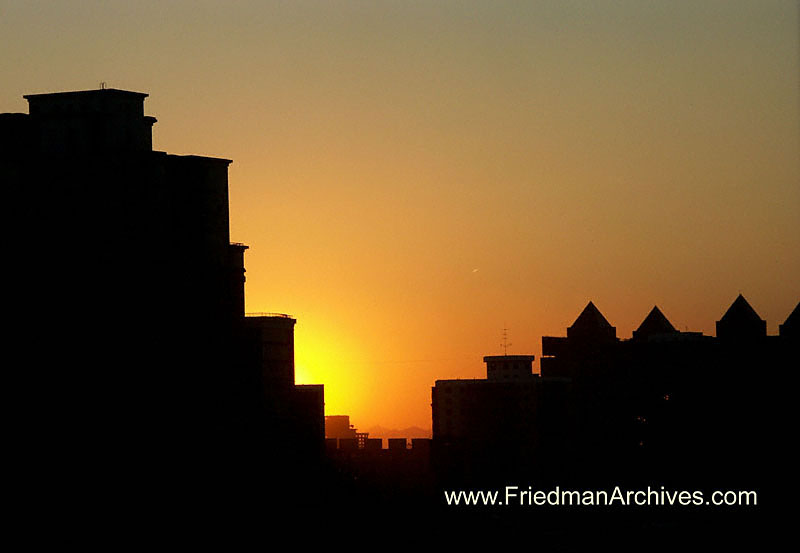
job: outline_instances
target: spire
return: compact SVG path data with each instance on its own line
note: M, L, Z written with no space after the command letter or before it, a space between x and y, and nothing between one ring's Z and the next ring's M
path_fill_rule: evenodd
M616 329L606 319L593 303L591 300L571 326L567 328L567 338L592 339L616 339Z
M656 305L653 308L637 329L633 333L633 338L637 338L646 339L653 335L677 333L677 331L667 318L666 318Z

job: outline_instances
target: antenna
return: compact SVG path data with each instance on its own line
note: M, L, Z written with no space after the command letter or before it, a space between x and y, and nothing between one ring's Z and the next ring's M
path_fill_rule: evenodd
M512 345L512 344L508 342L508 329L504 327L503 330L502 337L503 335L503 343L500 345L502 346L504 351L504 355L507 356L507 350L508 346Z

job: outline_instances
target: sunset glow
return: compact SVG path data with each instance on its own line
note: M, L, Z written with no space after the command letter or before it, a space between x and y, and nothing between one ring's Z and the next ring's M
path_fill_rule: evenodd
M325 384L326 414L347 414L358 428L431 426L431 389L436 379L483 377L483 355L500 355L503 329L507 327L511 353L540 355L542 335L562 335L590 299L626 339L656 304L676 328L714 334L714 325L741 291L774 333L800 299L800 110L797 2L774 1L676 2L188 2L7 2L0 5L0 112L26 112L22 94L110 87L149 93L144 110L156 118L154 149L233 159L229 172L231 237L250 246L246 254L246 311L287 313L295 317L296 383ZM125 306L122 292L108 304Z

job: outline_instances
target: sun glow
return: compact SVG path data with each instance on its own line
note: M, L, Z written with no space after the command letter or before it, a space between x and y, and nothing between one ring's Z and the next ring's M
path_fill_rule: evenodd
M325 414L354 414L365 413L368 407L367 402L369 391L364 380L359 374L367 363L359 354L360 349L344 336L323 327L319 328L299 317L295 337L295 383L300 384L325 384Z

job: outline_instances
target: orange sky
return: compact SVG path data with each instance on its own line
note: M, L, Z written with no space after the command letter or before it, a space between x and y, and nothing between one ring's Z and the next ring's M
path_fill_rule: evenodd
M156 149L230 158L231 238L247 243L247 310L286 312L296 316L297 381L325 384L327 414L349 414L357 426L430 427L430 388L437 378L482 377L484 355L501 353L502 328L509 328L510 353L540 353L541 335L562 335L590 298L626 339L656 303L677 327L713 334L715 322L741 290L774 332L800 299L800 70L797 2L784 1L628 2L372 1L352 2L57 2L7 1L0 4L0 112L27 110L22 94L109 87L149 92L145 110L158 118L153 137Z

